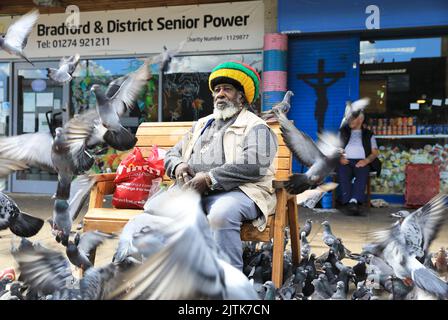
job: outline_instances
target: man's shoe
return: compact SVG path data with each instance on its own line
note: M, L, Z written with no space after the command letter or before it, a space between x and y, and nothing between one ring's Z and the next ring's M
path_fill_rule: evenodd
M347 205L347 211L352 215L359 215L359 207L358 203L353 202L349 202Z

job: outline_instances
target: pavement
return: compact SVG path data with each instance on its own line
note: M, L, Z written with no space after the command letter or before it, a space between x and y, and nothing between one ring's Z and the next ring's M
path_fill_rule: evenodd
M324 253L328 249L322 241L322 233L323 229L321 223L327 219L330 223L334 234L342 239L346 247L354 253L359 253L363 245L369 241L369 233L376 230L380 230L392 224L395 220L390 217L390 213L400 210L402 207L394 206L384 208L377 208L363 209L363 216L349 216L338 209L315 209L313 210L299 207L299 224L303 225L306 219L311 219L313 222L313 227L308 239L311 245L311 251L317 255ZM21 210L35 216L46 220L52 216L53 204L53 200L48 196L41 195L12 193L8 195L15 200ZM0 270L10 267L16 267L15 261L10 253L11 239L16 238L8 229L0 231ZM55 241L51 233L51 229L49 224L45 222L44 226L38 234L30 238L31 241L39 241L44 245L54 249L63 251L65 247ZM98 248L95 263L97 265L102 265L111 261L115 249L117 245L117 240L107 240L104 245ZM448 221L442 228L438 236L434 241L430 249L431 252L437 252L439 248L448 246ZM344 262L348 265L353 265L354 261L345 259ZM87 210L86 205L81 211L80 218ZM75 220L74 229L80 221L78 217L79 222Z

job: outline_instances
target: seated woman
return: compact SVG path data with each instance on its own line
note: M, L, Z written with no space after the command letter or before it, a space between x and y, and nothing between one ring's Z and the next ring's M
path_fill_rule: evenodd
M375 137L371 131L363 127L364 118L364 114L360 113L358 117L350 121L348 125L340 128L340 136L343 142L346 156L341 158L338 170L339 184L341 193L340 200L343 205L346 205L348 210L353 214L358 215L360 204L364 203L366 199L365 191L369 173L369 171L376 171L379 176L381 168L381 163L377 158L379 153Z

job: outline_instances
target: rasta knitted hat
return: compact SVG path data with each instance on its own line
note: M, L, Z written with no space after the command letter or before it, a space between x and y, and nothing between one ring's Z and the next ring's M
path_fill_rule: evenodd
M238 90L243 91L249 104L255 101L259 94L259 89L260 77L256 70L246 64L238 62L225 62L215 67L212 71L209 77L209 87L212 92L214 87L219 84L226 83L231 84Z

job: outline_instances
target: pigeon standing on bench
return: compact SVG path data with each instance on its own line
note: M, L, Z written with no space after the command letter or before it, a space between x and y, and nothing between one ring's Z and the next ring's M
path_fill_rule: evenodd
M80 57L79 53L75 55L68 58L63 57L60 61L58 69L52 68L47 68L49 78L50 78L55 81L62 84L68 82L72 80L72 75L76 69L77 66L79 62Z
M14 201L4 193L0 192L0 230L4 229L9 228L13 234L22 237L29 237L33 236L39 232L43 225L44 221L41 219L32 216L26 213L22 212Z
M294 95L292 91L287 91L284 96L283 100L272 107L272 109L265 111L261 112L261 113L260 117L267 122L268 122L272 121L276 119L276 115L274 111L275 108L280 109L282 113L287 114L289 111L291 107L290 102L291 96L295 96Z
M298 194L303 192L311 187L315 187L321 184L324 180L336 167L339 163L340 157L343 155L342 142L338 136L327 132L319 135L319 140L317 144L306 134L295 127L282 111L278 109L274 109L280 124L281 133L286 145L300 162L309 168L305 173L296 173L290 176L285 185L286 190L292 194Z
M341 128L350 123L350 121L358 117L364 110L368 105L371 99L367 98L362 98L352 103L347 101L344 116L341 122L340 127Z
M9 26L5 36L0 38L0 48L12 55L18 56L24 59L28 62L34 66L34 64L28 59L23 51L27 43L30 34L39 17L39 11L34 9L21 17Z

